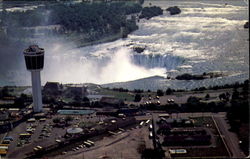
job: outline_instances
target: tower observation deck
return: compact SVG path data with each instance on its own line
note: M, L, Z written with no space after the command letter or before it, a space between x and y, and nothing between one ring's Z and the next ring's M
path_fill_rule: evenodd
M43 69L44 65L44 49L39 47L38 45L32 45L25 49L23 53L25 58L26 68L31 72L32 84L32 90L33 104L33 108L34 112L41 112L42 110L42 101L41 88L41 84L40 71Z

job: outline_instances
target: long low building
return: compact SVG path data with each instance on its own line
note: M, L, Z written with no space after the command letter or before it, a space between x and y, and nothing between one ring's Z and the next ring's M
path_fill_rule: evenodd
M165 146L174 146L193 145L209 145L211 142L211 136L205 129L201 128L173 128L175 129L171 129L170 131L166 136L165 134L164 140L162 144Z
M92 114L96 111L94 110L86 109L88 110L58 110L57 113L61 115L87 115Z

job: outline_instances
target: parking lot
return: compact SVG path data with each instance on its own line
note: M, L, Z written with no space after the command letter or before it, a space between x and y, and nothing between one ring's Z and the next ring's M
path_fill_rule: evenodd
M7 134L6 135L6 136L10 136L14 139L10 144L8 150L7 156L5 157L12 158L23 158L26 156L25 154L32 152L34 147L38 146L45 147L56 144L56 140L60 140L63 141L64 139L63 137L66 133L67 128L77 125L80 123L96 123L100 121L102 121L107 117L103 116L98 116L98 117L94 115L90 116L89 115L81 116L74 116L74 118L70 123L69 125L62 128L56 127L53 126L53 119L58 118L65 118L65 115L55 115L52 119L47 118L46 120L42 121L37 120L28 122L24 122L22 123ZM20 135L21 136L25 136L26 134L30 134L30 138L29 136L23 137L21 137L23 139L20 139Z
M60 155L56 157L58 159L65 158L69 157L73 159L83 158L87 158L96 159L108 157L112 159L118 159L122 158L131 159L136 159L140 158L140 154L138 148L139 150L140 146L144 146L148 148L153 148L152 142L153 141L149 139L149 134L148 127L149 125L140 127L138 123L136 126L125 129L125 130L113 135L103 137L103 138L96 141L95 142L95 146L88 148L84 147L77 150L70 150L65 154ZM80 145L76 145L77 148Z

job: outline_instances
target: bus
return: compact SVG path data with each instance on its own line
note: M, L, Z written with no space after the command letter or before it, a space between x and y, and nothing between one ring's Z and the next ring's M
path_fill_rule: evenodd
M0 155L6 155L7 153L8 152L4 149L0 149Z
M8 146L0 146L0 150L4 150L3 149L7 151L8 151Z
M36 121L35 118L31 118L26 121L28 122L35 122Z
M36 147L32 149L35 151L37 151L40 150Z
M165 118L169 118L171 116L167 113L163 114L159 114L158 117L161 118L161 117Z
M148 119L145 123L146 127L147 125L150 121L150 119Z
M89 142L85 141L84 140L84 145L87 147L91 147L92 146Z
M152 130L153 128L152 124L149 125L149 130Z
M120 128L118 129L121 131L126 131L124 129Z
M4 139L2 142L2 144L10 144L11 140L8 139Z
M108 131L108 133L110 133L112 135L116 135L116 133L111 131Z
M22 139L30 138L31 136L31 134L29 133L21 133L23 134L19 134L19 138Z
M86 141L91 144L93 146L94 146L94 142L89 140Z
M9 144L0 144L0 146L9 146Z
M7 140L5 139L13 141L13 137L9 136L8 136L4 137L4 140Z
M144 123L144 121L140 122L140 127L142 127Z
M40 151L44 148L42 147L38 145L39 146L34 147L33 149L35 152Z
M151 140L153 138L153 134L154 133L150 132L149 137Z
M42 147L40 146L36 146L36 148L39 148L37 149L42 150Z
M38 120L40 121L38 122L44 122L48 119L44 118L42 118Z

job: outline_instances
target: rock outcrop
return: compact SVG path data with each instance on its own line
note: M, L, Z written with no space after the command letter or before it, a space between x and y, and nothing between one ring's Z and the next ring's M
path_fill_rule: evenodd
M159 7L155 6L151 7L145 7L143 8L140 16L139 17L140 19L144 18L149 19L155 16L161 15L163 14L163 10Z
M170 7L165 10L170 12L170 15L174 15L182 13L181 12L180 8L176 6L172 7Z
M249 28L249 22L247 22L244 24L244 28L247 29Z

